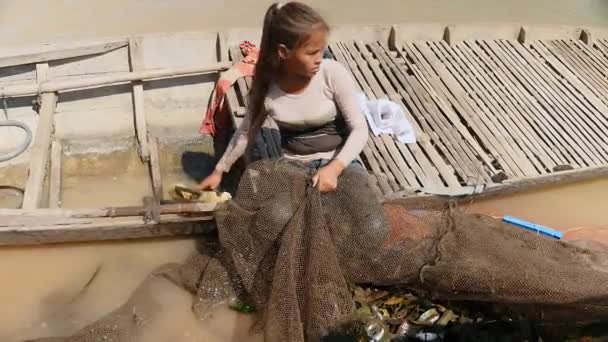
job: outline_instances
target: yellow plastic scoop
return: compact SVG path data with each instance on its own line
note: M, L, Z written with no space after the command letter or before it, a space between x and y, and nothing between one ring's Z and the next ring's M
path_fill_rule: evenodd
M181 184L177 184L174 186L174 190L171 194L174 200L183 201L187 201L192 202L196 201L204 203L216 203L228 201L232 198L230 193L226 192L210 191L201 191L189 188Z

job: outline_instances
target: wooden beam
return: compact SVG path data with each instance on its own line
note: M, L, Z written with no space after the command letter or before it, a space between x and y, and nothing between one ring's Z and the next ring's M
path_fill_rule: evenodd
M484 199L509 195L540 189L545 187L563 185L579 182L608 177L608 166L600 166L581 169L557 172L529 178L508 180L501 184L488 186L483 190L473 195L461 197L455 197L454 200L468 202L472 200ZM410 201L411 193L402 192L398 192L385 197L383 202L402 201ZM440 196L434 196L424 195L422 196L415 196L418 200L422 197L427 199Z
M152 209L144 206L128 206L126 207L114 207L83 209L55 209L49 208L27 209L0 209L0 227L32 225L32 219L37 220L37 225L45 225L55 224L60 221L63 224L78 223L82 223L82 219L112 218L123 217L144 216ZM158 205L158 210L159 214L164 215L170 214L193 215L212 215L217 206L217 203L203 203L196 202L192 203L179 203Z
M150 174L152 182L153 193L157 204L159 204L163 197L163 187L161 170L160 165L160 156L158 148L158 138L151 136L148 137L150 151L150 155L149 164Z
M49 185L49 208L59 208L61 205L62 177L62 170L63 148L61 141L55 140L52 144L51 151Z
M133 81L133 95L136 135L139 149L139 155L143 161L148 161L150 157L149 145L148 140L147 123L145 111L143 82L140 80ZM145 70L145 68L142 47L142 38L129 38L129 57L131 72Z
M73 242L120 240L130 239L187 236L204 233L215 229L215 222L212 216L185 217L173 215L161 217L162 224L145 223L141 218L99 219L93 222L69 225L45 225L22 227L12 227L0 228L0 246L34 245Z
M135 72L122 72L101 76L82 79L54 80L44 82L39 85L35 83L24 85L17 85L0 88L0 97L32 96L39 93L58 92L89 88L94 88L138 81L142 81L171 78L202 74L210 73L225 70L231 67L233 63L227 62L221 62L194 66L165 68L144 70Z
M71 58L106 53L118 49L127 45L127 41L123 39L119 40L106 42L97 42L55 50L27 53L4 57L0 57L0 68L28 64L47 62L53 60Z
M54 126L54 115L58 96L54 93L43 93L40 98L41 104L35 138L34 138L30 155L29 175L26 183L22 209L32 209L37 208L41 205L41 201L43 190L44 180L46 173L48 164ZM37 78L39 83L46 80L48 71L48 64L37 64Z

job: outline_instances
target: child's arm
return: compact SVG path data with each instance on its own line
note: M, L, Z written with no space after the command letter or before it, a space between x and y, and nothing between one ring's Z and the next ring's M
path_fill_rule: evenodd
M341 162L343 167L347 167L361 152L367 143L368 137L368 129L367 122L356 98L357 90L356 86L352 77L344 67L339 63L335 61L328 61L329 75L330 84L333 89L335 101L339 108L350 131L345 143L335 159Z
M248 133L250 125L250 117L248 111L244 118L244 119L235 132L221 158L216 165L215 170L222 173L228 172L235 162L244 154L247 147Z

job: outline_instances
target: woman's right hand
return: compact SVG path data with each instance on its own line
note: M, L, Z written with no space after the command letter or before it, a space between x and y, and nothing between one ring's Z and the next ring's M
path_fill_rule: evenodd
M216 169L199 184L198 188L201 190L214 190L218 188L222 180L223 174L224 173Z

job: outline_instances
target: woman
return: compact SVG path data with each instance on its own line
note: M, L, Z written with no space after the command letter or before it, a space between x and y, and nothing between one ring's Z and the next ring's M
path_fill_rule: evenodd
M284 5L274 3L266 12L258 62L250 94L248 113L233 137L227 149L211 174L201 182L200 189L214 189L218 187L224 174L254 143L254 139L267 117L271 117L278 125L281 135L282 150L284 157L302 162L317 170L312 182L322 193L336 190L339 177L347 167L362 168L359 163L352 163L365 146L368 137L367 124L357 102L355 85L348 71L340 64L332 60L323 59L323 53L328 43L329 27L323 18L309 6L298 2L290 2Z

